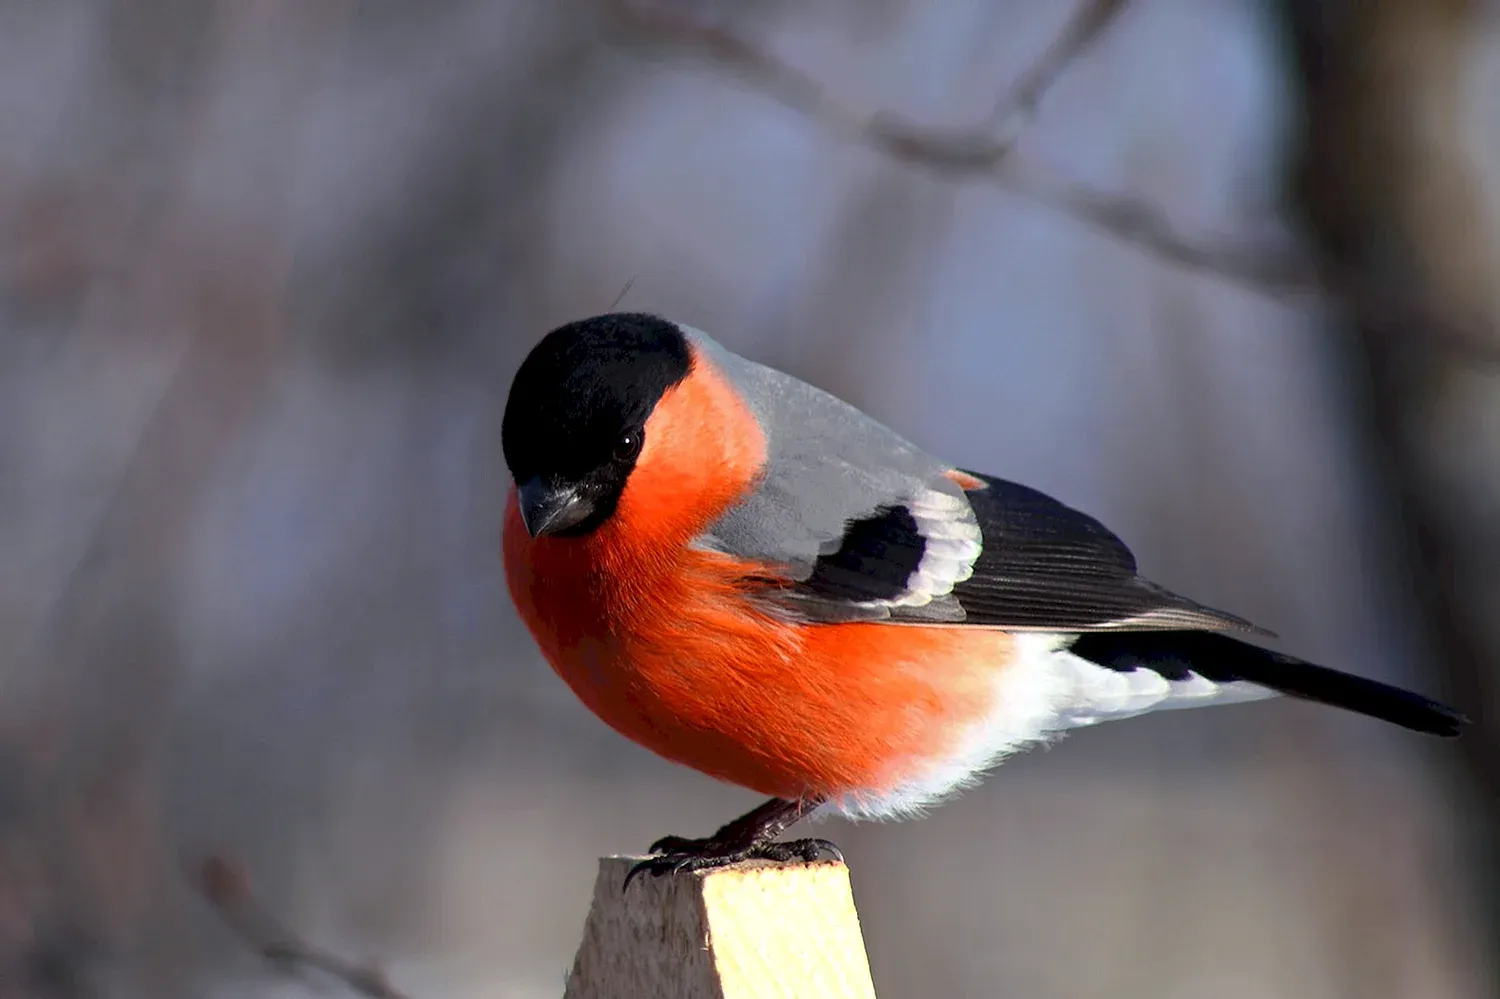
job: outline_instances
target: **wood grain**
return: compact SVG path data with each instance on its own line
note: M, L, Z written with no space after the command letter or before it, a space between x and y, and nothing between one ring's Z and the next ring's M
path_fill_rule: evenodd
M846 866L838 863L795 865L746 865L708 873L638 878L622 893L625 876L638 857L602 857L591 906L564 999L874 999L874 991Z

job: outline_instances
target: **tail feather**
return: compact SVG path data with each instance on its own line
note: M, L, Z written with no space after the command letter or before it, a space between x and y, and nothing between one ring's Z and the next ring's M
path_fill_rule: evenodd
M1193 673L1220 684L1242 680L1283 694L1359 713L1419 732L1450 738L1458 736L1468 719L1451 708L1410 691L1370 679L1341 672L1278 653L1221 634L1195 631L1115 632L1086 632L1068 650L1073 654L1103 667L1123 671L1147 668L1171 680L1185 680Z

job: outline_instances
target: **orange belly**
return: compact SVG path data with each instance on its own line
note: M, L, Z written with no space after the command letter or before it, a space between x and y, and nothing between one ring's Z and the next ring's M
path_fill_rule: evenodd
M723 780L775 797L879 795L919 777L957 752L965 739L995 708L997 677L1014 652L1011 637L995 630L862 623L811 625L789 623L762 609L738 583L746 569L724 556L677 545L651 548L625 542L607 525L588 539L528 537L512 500L503 529L507 580L520 614L552 667L590 709L617 732L669 759Z

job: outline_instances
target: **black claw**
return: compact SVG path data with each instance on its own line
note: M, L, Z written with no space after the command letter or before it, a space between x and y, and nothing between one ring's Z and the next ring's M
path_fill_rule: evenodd
M778 842L774 839L790 825L817 807L823 798L772 799L722 827L710 837L699 840L667 835L650 845L650 856L634 865L627 874L622 891L641 873L656 876L713 870L750 860L767 860L775 862L816 862L826 854L842 863L844 858L838 847L825 839L806 839Z
M637 863L627 874L621 892L627 890L632 881L641 874L649 874L656 877L689 873L731 865L749 857L738 855L729 855L711 856L699 854L667 853L650 857Z
M655 859L649 859L632 866L625 879L622 888L622 893L627 891L632 881L640 874L649 872L658 876L663 872L655 869Z
M797 843L789 842L775 842L767 844L756 852L756 859L782 864L805 861L805 852Z
M651 856L635 864L627 874L621 891L625 891L638 875L649 874L655 877L713 870L752 860L764 860L776 863L817 862L826 856L840 863L844 862L843 853L833 842L823 839L804 839L781 842L775 841L746 845L717 842L711 839L696 840L668 836L651 845Z
M842 850L834 843L826 839L814 838L795 841L804 848L804 859L808 862L815 862L823 859L825 855L830 859L841 864L846 863Z
M844 863L844 856L838 846L829 840L810 838L781 842L769 843L756 852L757 859L765 859L785 863L797 861L812 863L820 861L827 857L840 863Z

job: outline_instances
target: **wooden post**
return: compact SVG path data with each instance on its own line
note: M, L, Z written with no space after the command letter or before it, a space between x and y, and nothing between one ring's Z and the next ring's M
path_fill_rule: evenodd
M874 992L846 866L833 862L787 865L749 864L702 874L636 878L625 893L621 886L636 857L605 857L600 862L591 909L565 992L567 999L874 999Z

